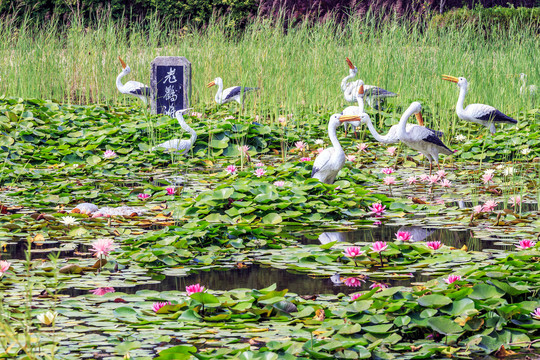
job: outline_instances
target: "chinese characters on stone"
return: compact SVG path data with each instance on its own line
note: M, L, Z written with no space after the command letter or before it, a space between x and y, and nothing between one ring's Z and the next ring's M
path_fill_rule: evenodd
M175 103L178 98L178 93L181 89L181 85L177 83L177 89L174 84L178 82L176 76L175 77L176 69L171 67L170 66L169 70L163 80L163 84L170 84L165 87L165 92L163 96L164 100L168 101L168 105L163 106L163 112L173 118L176 110Z

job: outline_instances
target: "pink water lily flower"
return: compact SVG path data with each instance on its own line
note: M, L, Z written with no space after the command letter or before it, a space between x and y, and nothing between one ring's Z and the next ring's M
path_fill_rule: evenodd
M443 169L439 170L438 170L436 174L438 175L440 179L445 178L447 175L446 171Z
M510 203L512 207L514 207L522 202L521 196L519 195L515 195L517 196L514 196L509 199L509 203Z
M283 126L285 126L287 121L286 122L286 118L282 116L281 116L279 117L278 118L278 122Z
M306 143L302 141L299 141L295 142L295 147L299 150L304 150L306 147Z
M534 310L534 311L530 313L533 318L539 320L540 320L540 307L539 307Z
M161 308L167 305L173 305L168 301L166 302L158 302L154 303L152 307L153 311L157 313Z
M355 162L354 161L356 160L356 156L352 155L347 155L346 157L347 161Z
M2 275L9 270L9 269L11 265L8 261L0 260L0 275Z
M386 250L388 246L386 242L380 241L376 241L371 248L372 250L378 253L380 253L385 250Z
M486 212L492 212L497 206L498 204L499 203L493 200L489 200L487 201L486 201L482 208L483 211Z
M258 162L260 163L255 164L255 168L256 167L260 168L265 166L262 162Z
M427 247L428 247L434 250L437 250L442 247L442 243L439 241L431 241L426 243Z
M392 185L396 183L396 178L392 176L387 176L383 179L383 183L386 185Z
M476 214L481 213L483 211L483 207L482 205L478 205L473 207L473 212Z
M193 284L195 285L186 286L186 291L188 295L192 295L192 294L205 291L205 287L200 285L201 284Z
M309 157L303 157L298 161L302 162L306 162L311 161L311 158Z
M285 182L281 180L277 181L275 181L274 184L276 187L283 187L285 184Z
M419 177L421 181L425 181L429 180L430 176L431 175L425 174L421 174Z
M247 155L250 148L248 145L244 145L242 146L238 146L238 150L242 153L246 154Z
M537 243L531 240L520 240L519 245L516 245L516 248L520 250L523 250L534 247L536 244Z
M462 279L460 275L449 275L447 279L443 280L448 284L451 284L457 281L463 280Z
M360 287L365 281L361 279L354 277L349 277L344 280L345 285L351 287Z
M396 240L405 241L411 241L413 240L413 236L410 232L404 231L399 231L395 234L396 236Z
M191 112L190 116L195 117L200 119L201 117L202 119L203 114L199 112Z
M491 173L486 173L482 175L482 181L485 183L483 184L488 184L493 178L493 174Z
M363 252L360 247L353 246L355 247L347 247L344 252L344 255L348 257L354 258L358 256L360 256L364 254L364 250Z
M230 175L232 175L236 174L237 171L237 167L234 165L228 165L225 171Z
M389 285L382 283L374 283L369 287L372 289L377 288L378 290L376 291L382 291L384 289L389 288Z
M104 158L107 159L112 158L116 156L116 153L112 150L106 150L103 155Z
M148 199L151 195L149 194L144 193L140 193L139 195L138 193L138 198L142 200Z
M389 147L387 148L387 152L390 156L394 156L397 149L397 147Z
M393 168L384 168L380 171L384 174L389 175L393 173L394 172Z
M430 183L430 184L434 184L438 182L439 178L438 175L432 175L428 177L428 179Z
M107 239L103 238L97 240L92 243L92 247L90 249L91 252L94 252L94 256L99 257L104 256L106 257L114 248L115 247L114 242L112 239Z
M362 293L354 293L356 294L351 294L350 297L351 301L355 301L356 300L364 294Z
M258 168L258 170L257 168L254 174L258 177L259 177L263 176L266 172L267 171L262 168Z
M366 152L366 151L368 147L369 146L365 143L360 143L362 144L357 144L358 151L359 150L365 152Z
M375 214L376 216L380 216L385 213L386 206L381 204L382 203L374 203L369 207L368 207L372 214Z
M446 187L448 188L452 186L451 180L450 182L448 179L443 179L440 183L440 184L442 187Z
M176 188L174 187L167 187L166 190L168 195L174 195L176 191Z
M410 184L408 185L412 185L416 183L417 181L416 177L414 176L412 176L408 178L407 181Z
M89 291L95 295L102 296L108 293L114 293L115 291L114 287L100 287L102 288L97 288Z
M382 222L380 221L374 221L373 224L374 226L378 226L382 225Z

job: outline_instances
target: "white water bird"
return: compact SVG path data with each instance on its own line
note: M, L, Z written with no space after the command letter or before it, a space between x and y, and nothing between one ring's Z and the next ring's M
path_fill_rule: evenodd
M121 93L131 95L139 98L146 106L148 103L148 99L151 95L150 88L142 83L137 81L129 81L124 84L122 84L121 80L123 77L131 72L131 68L119 57L119 59L122 65L123 69L116 79L116 87Z
M442 75L443 80L451 81L457 84L460 90L458 100L456 107L456 112L458 117L463 120L480 124L488 128L493 135L496 131L495 124L500 124L505 123L516 124L517 121L491 106L483 104L470 104L464 109L463 107L468 85L467 80L463 77L457 77L446 75Z
M182 155L186 154L193 145L197 138L197 133L184 121L183 115L188 109L183 109L175 112L175 116L179 124L183 130L191 134L190 140L174 139L166 141L152 148L152 150L159 148L175 151L179 151L181 156Z
M398 137L400 141L411 148L420 152L430 161L430 175L432 168L432 163L435 162L439 167L438 158L439 154L451 155L454 152L446 146L433 131L422 126L415 126L407 130L406 124L409 117L414 113L419 123L424 123L421 114L421 104L418 102L413 102L403 114L398 125Z
M364 87L365 98L368 105L372 107L383 100L388 97L393 97L397 96L397 94L374 85L367 85L361 80L353 81L349 83L348 80L355 76L357 73L357 68L352 63L349 58L345 58L349 67L349 75L343 79L341 84L341 88L344 93L345 100L349 102L354 102L356 99L356 95L360 86L363 85Z
M352 121L358 121L361 119L357 116L350 116L338 114L335 114L331 116L328 126L328 134L333 147L328 148L318 155L314 162L311 177L318 179L322 182L328 184L332 184L345 162L345 154L337 137L336 130L343 122Z
M364 88L362 83L357 92L356 99L357 97L358 106L350 106L344 109L342 112L343 115L353 115L360 116L364 111L364 103L363 99L364 95ZM355 129L361 125L361 121L351 121L344 124L345 128L345 135L347 135L347 125L350 125L353 129L354 134L356 139L358 137Z
M246 93L253 91L258 90L258 88L254 88L237 86L231 87L223 90L223 82L221 78L217 77L211 82L207 84L207 88L217 85L218 89L215 98L216 103L220 104L224 104L233 100L237 102L243 106L243 99Z
M527 77L526 74L522 73L518 75L520 76L520 80L522 84L520 88L520 95L525 96L532 96L534 97L537 93L539 88L535 85L529 85L527 86L526 82Z

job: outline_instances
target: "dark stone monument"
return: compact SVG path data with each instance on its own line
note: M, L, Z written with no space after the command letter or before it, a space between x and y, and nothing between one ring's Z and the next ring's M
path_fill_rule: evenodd
M185 57L163 56L159 56L154 59L151 64L151 81L150 85L152 90L151 108L152 114L167 114L174 117L175 111L189 107L189 103L191 92L191 64Z

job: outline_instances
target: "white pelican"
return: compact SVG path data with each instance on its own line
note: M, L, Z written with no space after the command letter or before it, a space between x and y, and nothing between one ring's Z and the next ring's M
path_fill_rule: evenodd
M342 112L343 115L355 115L360 116L364 111L364 103L363 99L364 93L364 88L362 83L358 89L356 97L358 102L358 106L350 106L344 109ZM344 125L346 129L345 134L346 136L347 132L347 125L350 125L353 129L355 138L357 138L356 128L361 125L361 121L352 121L345 124Z
M495 124L500 124L505 123L516 124L517 121L491 106L483 104L470 104L464 109L463 107L468 85L467 80L463 77L457 78L453 76L443 75L443 80L451 81L456 83L460 89L458 100L456 107L457 116L461 119L479 124L489 128L493 135L496 131Z
M439 167L438 158L439 153L447 155L453 154L453 151L446 146L433 131L422 126L415 126L407 130L406 126L408 118L413 114L416 114L416 117L419 123L424 123L420 112L421 110L421 104L418 102L413 102L407 109L402 116L398 125L398 134L399 140L411 148L420 152L430 161L430 175L432 168L432 162L435 162Z
M148 99L151 95L150 88L142 83L135 81L129 81L124 84L122 84L121 80L123 77L131 72L131 68L119 57L121 63L123 68L122 72L118 75L116 81L116 85L118 89L121 93L130 95L135 96L142 100L145 105L149 104L148 103Z
M356 75L357 69L347 57L346 59L347 63L349 67L349 76L345 77L342 81L341 86L346 101L350 102L354 102L356 99L356 94L359 86L363 85L365 94L366 101L370 107L374 107L375 103L382 101L384 98L397 96L397 94L374 85L368 85L364 84L362 80L354 81L350 83L347 83L348 80Z
M398 143L400 139L399 140L398 132L399 124L394 125L391 127L386 135L380 135L375 128L368 114L362 114L361 119L361 123L365 123L368 127L369 130L372 135L378 142L386 144ZM421 119L417 119L419 125L407 123L406 126L406 131L411 131L415 127L424 127L423 119L419 118ZM443 133L439 131L436 131L428 128L424 128L434 133L438 137L442 137Z
M526 78L527 78L526 74L522 73L520 75L519 73L520 79L522 84L520 88L520 95L529 96L535 96L538 91L538 87L535 85L531 85L527 86L526 83Z
M215 96L216 103L220 104L224 104L234 100L241 104L243 109L243 99L241 100L241 96L242 86L237 86L231 87L223 90L223 82L221 78L217 77L211 82L207 84L208 88L218 84L218 90ZM245 96L246 93L251 91L258 90L258 88L243 87L243 95Z
M343 122L360 120L359 116L350 116L338 114L335 114L331 116L328 126L328 133L333 147L328 148L318 155L314 162L311 177L318 179L322 182L328 184L332 184L345 162L345 154L337 137L336 130Z
M192 135L189 140L175 139L169 140L156 146L152 148L152 151L158 148L161 148L176 151L181 151L180 155L186 154L193 145L197 138L197 133L184 121L183 115L188 109L183 109L175 112L175 115L177 119L179 124L184 131L188 132Z

